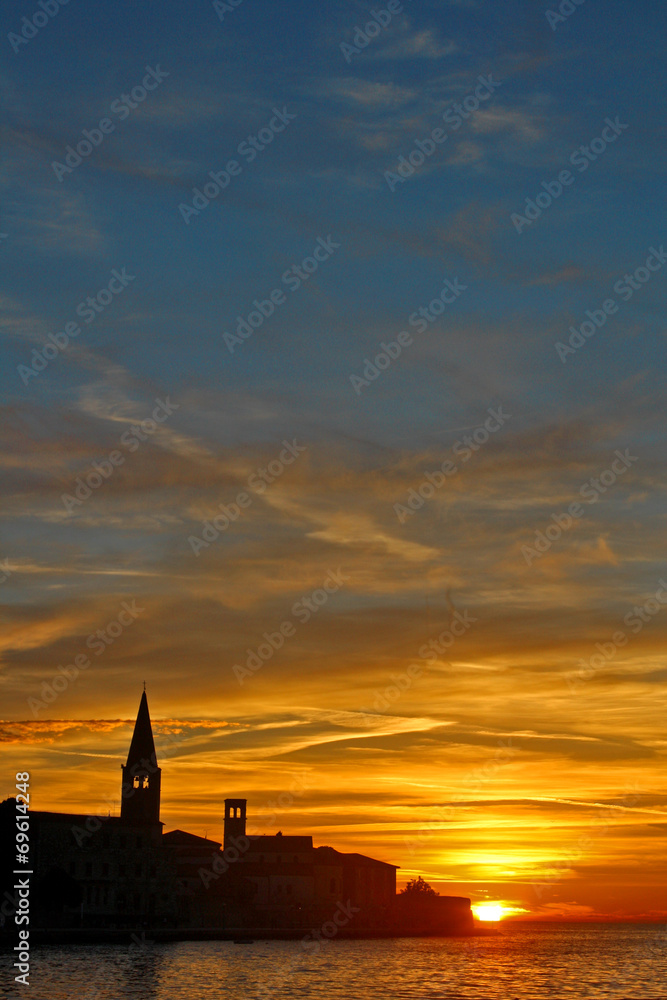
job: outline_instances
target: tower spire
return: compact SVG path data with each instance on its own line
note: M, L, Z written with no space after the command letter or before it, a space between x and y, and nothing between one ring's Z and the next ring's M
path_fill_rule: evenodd
M153 765L157 764L156 754L145 688L141 698L127 761L126 766L138 764L144 761L150 761Z
M161 770L158 766L146 693L144 688L140 702L126 764L122 766L122 783L121 820L134 824L159 823L160 803Z

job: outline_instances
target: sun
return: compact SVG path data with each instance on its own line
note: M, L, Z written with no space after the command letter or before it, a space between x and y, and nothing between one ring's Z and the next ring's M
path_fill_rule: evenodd
M481 921L488 922L497 922L503 918L505 910L501 903L481 903L473 905L473 911L476 918Z

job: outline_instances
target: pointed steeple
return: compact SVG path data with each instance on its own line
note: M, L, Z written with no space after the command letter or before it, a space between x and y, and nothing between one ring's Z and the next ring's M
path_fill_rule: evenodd
M146 693L144 686L126 764L122 766L122 785L121 820L129 824L159 824L160 804L161 770L158 766Z
M157 761L146 692L144 688L141 699L127 760L126 766L138 764L142 761L149 761L156 765Z

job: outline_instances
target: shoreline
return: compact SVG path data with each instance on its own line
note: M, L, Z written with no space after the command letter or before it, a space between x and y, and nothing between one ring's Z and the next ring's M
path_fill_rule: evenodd
M225 929L207 928L156 929L142 928L130 928L113 930L71 929L32 929L30 935L30 946L55 946L75 944L85 945L98 944L122 944L142 948L150 944L161 944L185 941L232 941L240 943L269 940L300 940L312 930L308 928L281 929L263 928L229 928ZM425 934L394 931L341 931L336 938L347 940L378 940L431 937L436 938L500 937L501 933L497 928L476 928L470 931ZM0 951L11 950L15 943L14 938L3 933L0 937Z

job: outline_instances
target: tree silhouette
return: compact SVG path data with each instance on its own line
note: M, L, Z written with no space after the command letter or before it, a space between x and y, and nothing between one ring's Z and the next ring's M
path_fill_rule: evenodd
M417 878L409 881L404 888L399 893L410 896L438 896L439 894L420 876Z

